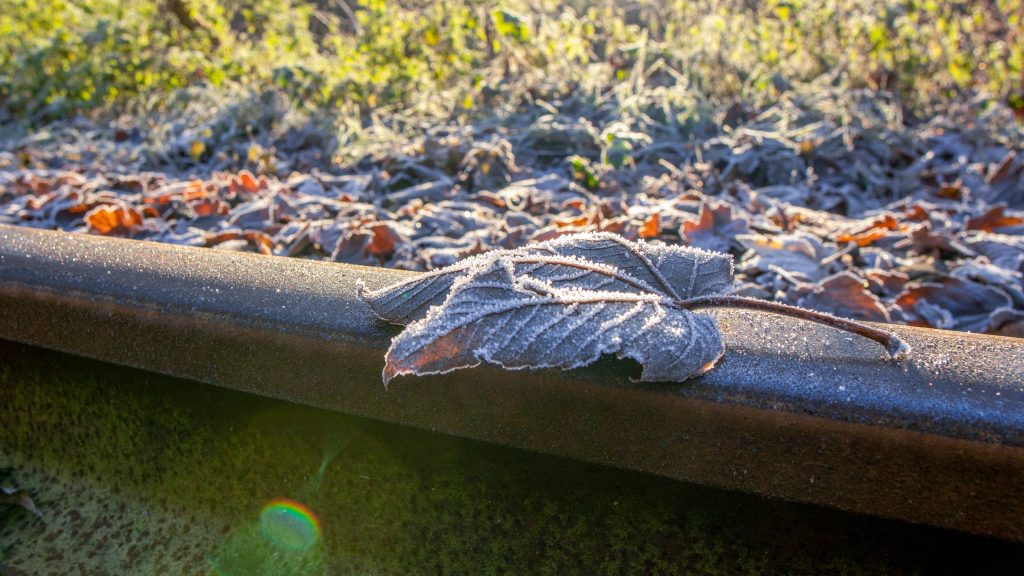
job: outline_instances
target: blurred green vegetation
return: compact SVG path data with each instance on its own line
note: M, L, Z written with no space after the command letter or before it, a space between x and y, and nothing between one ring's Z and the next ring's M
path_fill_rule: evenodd
M816 81L843 88L868 88L894 92L912 109L975 93L1024 109L1024 0L953 1L947 0L658 0L651 2L554 2L546 0L508 0L499 4L462 0L429 1L343 0L0 0L0 118L37 124L79 113L137 113L159 110L176 91L197 86L231 92L275 87L295 102L354 118L393 108L431 117L487 111L555 78L599 91L620 90L627 94L663 87L673 102L741 100L758 106L791 86Z

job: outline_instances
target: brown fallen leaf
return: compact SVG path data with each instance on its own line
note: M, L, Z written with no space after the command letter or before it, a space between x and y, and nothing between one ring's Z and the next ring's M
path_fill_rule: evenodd
M632 219L627 216L616 216L618 217L602 219L596 226L583 227L583 231L595 231L615 233L626 237L630 239L637 239L637 227Z
M807 234L796 233L773 236L749 235L738 236L739 243L753 252L754 257L743 261L742 265L751 269L766 272L778 269L807 282L816 282L829 275L833 269L830 257L836 252L815 237Z
M860 247L864 247L869 246L878 240L886 237L891 233L883 228L873 228L857 234L843 234L836 236L836 242L842 244L853 243Z
M692 221L684 222L678 234L687 240L688 244L700 248L722 252L728 252L737 242L737 237L748 232L748 224L745 218L733 218L732 205L727 203L714 204L710 202L702 202L696 223Z
M195 213L197 217L203 217L216 215L219 216L226 216L230 211L230 205L222 200L209 198L204 198L199 200L191 202L189 206Z
M799 306L833 314L842 317L868 321L883 322L891 321L888 312L878 297L868 291L869 283L849 272L844 271L833 275L805 288L799 293L795 294L795 303Z
M1021 185L1021 180L1024 176L1024 160L1013 150L1009 150L1003 160L992 167L987 178L988 189L984 197L989 203L1004 203L1018 209L1024 208L1024 189Z
M912 325L977 332L984 332L991 326L991 316L998 309L1012 307L1011 298L1001 290L972 281L952 278L947 278L940 283L910 283L895 302L908 318Z
M892 246L897 249L910 250L920 254L927 254L931 252L938 252L969 256L976 256L975 252L968 247L958 241L948 228L936 230L929 221L919 225L909 233L907 237Z
M376 265L380 262L369 254L369 247L374 243L374 234L366 229L360 228L346 231L339 237L336 245L330 257L334 261L371 266Z
M407 242L406 235L395 222L375 222L344 231L339 237L331 256L334 261L377 266L391 258L398 248Z
M977 217L967 219L965 226L965 230L981 230L987 232L1004 233L1008 231L1000 229L1024 225L1024 217L1005 215L1006 205L996 205L991 208L981 215Z
M406 241L405 237L394 223L388 222L381 222L365 227L372 235L372 239L365 248L366 254L374 257L383 262L390 258L395 251L397 247Z
M962 182L958 180L953 182L944 183L934 191L935 196L943 199L952 200L959 200L963 198L966 192Z
M906 284L910 281L910 277L906 273L874 269L870 269L863 272L873 293L880 295L887 298L896 296L902 292Z
M921 203L914 203L906 208L903 214L903 218L908 221L919 222L924 222L930 220L930 214L929 212L930 206L926 206Z
M250 230L244 233L245 239L256 248L257 252L263 255L273 255L273 239L267 234L263 232Z

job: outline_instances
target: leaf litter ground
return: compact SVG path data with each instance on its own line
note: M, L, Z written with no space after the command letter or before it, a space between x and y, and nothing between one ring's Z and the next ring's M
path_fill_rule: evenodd
M925 120L904 120L899 105L880 93L819 90L809 95L792 93L760 111L736 105L720 110L715 127L693 129L658 120L641 106L634 115L607 114L570 91L551 101L525 101L503 121L438 122L347 162L332 160L331 139L311 127L291 129L254 147L252 137L233 133L207 138L198 153L186 130L156 146L138 128L106 127L83 120L0 147L0 219L1 223L240 251L428 271L495 248L515 248L577 232L608 231L629 238L700 247L732 254L736 260L737 294L792 304L848 318L1024 337L1024 148L1021 128L1009 109L967 101Z

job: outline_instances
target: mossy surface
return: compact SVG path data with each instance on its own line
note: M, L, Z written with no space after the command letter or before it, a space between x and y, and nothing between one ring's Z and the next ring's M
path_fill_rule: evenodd
M1012 573L1024 558L1023 546L809 507L786 504L327 412L25 347L0 342L0 484L28 488L44 517L40 520L20 508L0 507L0 574L574 574L855 574ZM312 548L296 552L277 546L259 526L260 511L281 497L306 504L319 519L320 537Z

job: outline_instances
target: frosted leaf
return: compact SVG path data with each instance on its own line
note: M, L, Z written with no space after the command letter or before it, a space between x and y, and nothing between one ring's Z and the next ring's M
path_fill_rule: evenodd
M426 316L429 309L444 302L455 280L501 259L512 262L515 277L526 275L560 289L575 288L639 294L646 293L678 299L724 293L731 288L733 279L732 260L730 256L689 247L633 242L608 232L569 235L515 250L499 250L466 259L456 264L377 291L369 292L360 291L360 295L380 318L397 324L406 324Z
M713 317L673 307L670 299L657 294L589 290L576 287L562 287L527 275L517 276L515 263L504 259L491 259L454 281L444 305L430 309L427 316L412 323L392 341L383 375L385 384L395 376L406 374L436 374L487 363L513 369L555 367L570 369L592 363L604 353L634 359L643 366L642 381L681 381L709 370L725 351Z
M681 381L709 370L725 351L714 318L692 311L704 307L735 307L787 315L857 334L880 343L894 360L909 355L910 348L897 335L859 322L784 304L726 294L732 280L731 259L726 255L691 249L631 242L611 234L582 234L561 238L522 249L491 252L380 291L359 294L380 317L396 322L412 322L391 343L383 376L385 383L401 374L436 374L487 363L514 369L552 367L573 368L589 364L605 353L636 360L644 367L641 379Z

